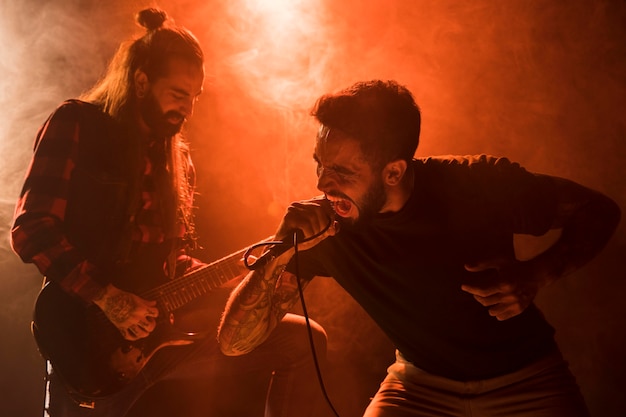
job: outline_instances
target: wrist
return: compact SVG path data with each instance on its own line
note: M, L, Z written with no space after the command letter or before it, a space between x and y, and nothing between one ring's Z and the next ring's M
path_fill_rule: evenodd
M531 281L532 280L534 282L538 289L548 286L557 280L558 276L553 273L549 263L544 260L540 258L536 258L529 261L522 262L526 265L527 275Z

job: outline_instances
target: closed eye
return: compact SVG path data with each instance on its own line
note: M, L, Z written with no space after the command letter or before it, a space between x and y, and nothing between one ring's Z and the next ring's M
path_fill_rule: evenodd
M333 174L337 175L341 180L348 180L352 177L356 176L356 173L351 170L339 165L324 166L319 159L314 153L313 158L316 163L316 171L319 178L324 171L328 175Z

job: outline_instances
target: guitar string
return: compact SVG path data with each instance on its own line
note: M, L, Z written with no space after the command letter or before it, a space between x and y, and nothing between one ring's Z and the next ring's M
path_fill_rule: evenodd
M167 298L167 302L163 303L168 312L175 310L188 302L217 288L232 279L237 277L239 272L242 268L238 266L242 255L244 251L242 250L227 256L219 260L192 271L182 277L171 280L155 288L150 290L145 294L145 298L150 299L162 299ZM226 273L219 272L227 270Z
M157 300L166 311L166 313L170 313L196 298L202 295L206 294L222 285L232 279L237 277L239 272L242 268L238 266L242 256L246 249L244 249L192 271L182 277L173 279L142 294L143 297L150 300ZM99 326L105 323L111 323L102 310L97 308L93 318ZM202 285L203 292L193 297L190 296L189 292L184 290L191 287L198 289L196 283ZM105 332L96 336L99 341L109 340ZM221 269L228 269L231 275L215 272ZM179 296L174 295L175 291Z

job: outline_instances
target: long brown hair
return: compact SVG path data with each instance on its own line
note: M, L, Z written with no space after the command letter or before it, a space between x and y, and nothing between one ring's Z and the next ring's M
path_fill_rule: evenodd
M138 39L130 40L122 43L113 57L104 76L90 89L81 95L80 99L93 103L123 125L133 126L133 110L135 105L134 76L136 70L141 69L152 82L167 74L169 60L180 59L202 68L204 64L204 55L197 38L188 30L175 24L161 9L149 8L139 12L136 17L137 23L146 29L146 33ZM175 220L179 220L184 224L187 237L193 238L194 232L192 217L192 185L188 176L189 167L188 145L181 134L177 134L166 142L166 168L170 172L171 186L175 194L176 207L165 211L174 213L174 218L166 222L165 229L173 232Z

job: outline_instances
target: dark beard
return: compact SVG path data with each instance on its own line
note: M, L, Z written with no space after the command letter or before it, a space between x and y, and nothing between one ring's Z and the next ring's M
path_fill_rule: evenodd
M159 105L152 92L149 92L140 104L140 112L143 119L148 126L152 131L156 137L170 137L180 132L184 121L181 114L175 111L170 111L164 114ZM172 116L179 116L183 120L179 123L175 124L168 122L168 118Z
M358 219L350 222L350 227L356 229L362 228L362 227L367 225L380 211L386 202L386 196L383 183L381 179L377 179L368 189L366 193L360 201L358 205L359 213Z

